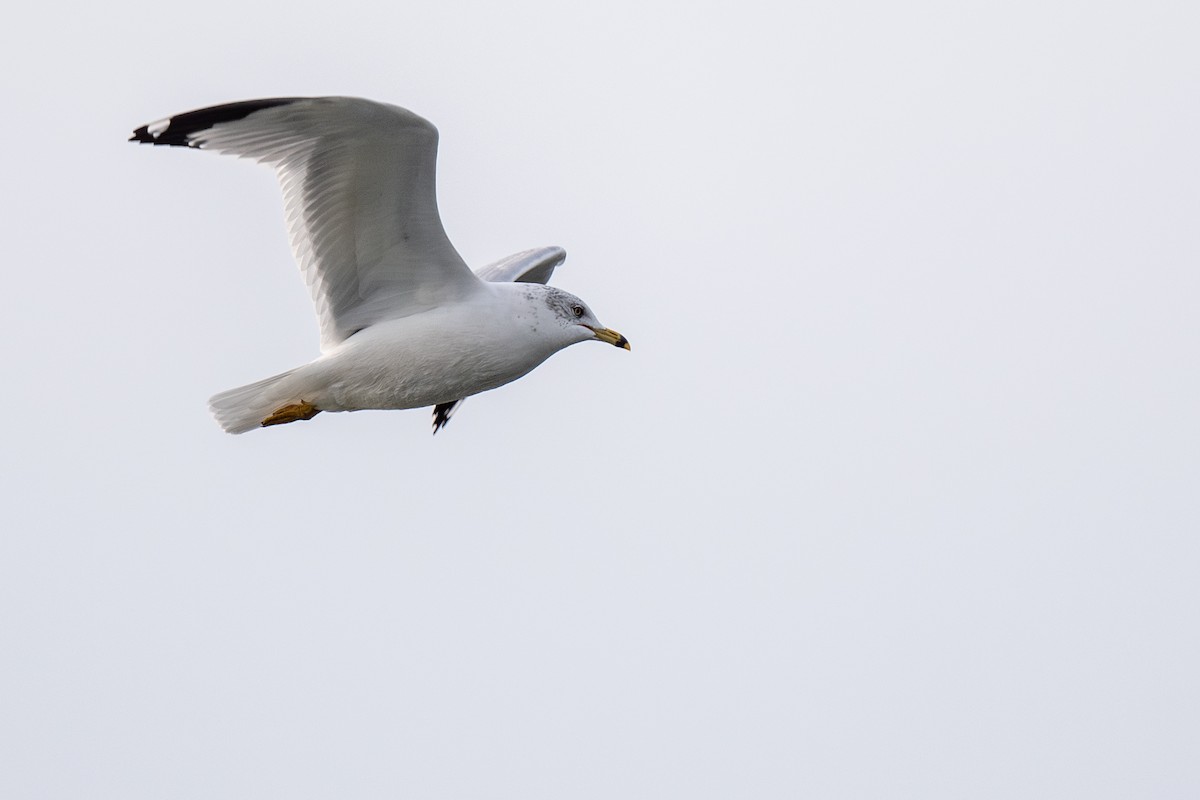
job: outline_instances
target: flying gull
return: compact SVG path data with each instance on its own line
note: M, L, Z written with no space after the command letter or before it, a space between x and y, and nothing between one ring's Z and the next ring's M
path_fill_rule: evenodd
M473 273L455 250L442 227L436 203L435 173L438 132L432 124L406 109L357 98L323 97L249 100L190 111L137 128L129 141L210 150L254 159L275 167L281 184L292 248L312 295L321 331L321 355L310 363L269 378L215 395L209 405L219 424L230 434L312 418L321 412L434 407L434 432L444 426L466 397L498 387L523 376L560 349L592 339L630 350L627 338L602 325L583 300L546 283L567 254L559 247L543 247L511 255Z

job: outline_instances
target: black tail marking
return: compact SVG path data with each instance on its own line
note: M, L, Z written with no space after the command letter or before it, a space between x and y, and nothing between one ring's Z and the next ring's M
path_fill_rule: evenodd
M204 108L176 115L169 119L167 127L156 135L149 132L150 125L145 125L135 130L129 140L156 145L181 146L190 146L189 137L219 124L240 120L257 111L291 103L304 98L276 98L237 102Z

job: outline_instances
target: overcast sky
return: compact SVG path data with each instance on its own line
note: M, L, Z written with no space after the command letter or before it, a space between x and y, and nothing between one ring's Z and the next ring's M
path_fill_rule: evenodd
M0 797L99 800L377 798L1185 798L1200 794L1200 235L1200 15L1193 2L441 3L215 3L19 5L0 31L0 85L3 89L4 417L0 424ZM563 245L569 257L554 279L632 341L632 353L591 344L569 348L517 383L471 399L436 438L427 411L341 413L233 438L208 417L208 396L303 363L318 354L317 326L288 245L272 171L218 155L125 143L134 126L196 107L252 97L354 94L406 106L440 127L439 206L451 240L475 267L528 246Z

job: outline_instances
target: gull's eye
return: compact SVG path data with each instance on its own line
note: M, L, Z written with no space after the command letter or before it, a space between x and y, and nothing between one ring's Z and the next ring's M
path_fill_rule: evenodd
M578 305L572 306L572 311L575 317L578 318L582 317L584 313L583 307Z

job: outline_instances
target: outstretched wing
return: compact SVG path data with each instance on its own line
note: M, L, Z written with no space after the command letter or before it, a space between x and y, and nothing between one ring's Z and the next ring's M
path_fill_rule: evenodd
M491 282L526 282L547 284L555 268L565 262L566 252L562 247L543 247L524 251L508 256L479 269L475 273L480 279ZM433 414L433 433L435 434L446 425L466 399L461 399L436 405Z
M435 175L438 134L433 124L402 108L354 98L324 97L256 100L211 107L182 114L136 129L130 141L212 150L257 160L275 166L283 191L292 247L311 291L321 329L322 350L328 350L361 329L382 320L405 316L461 299L481 286L453 247L443 229L436 205Z

